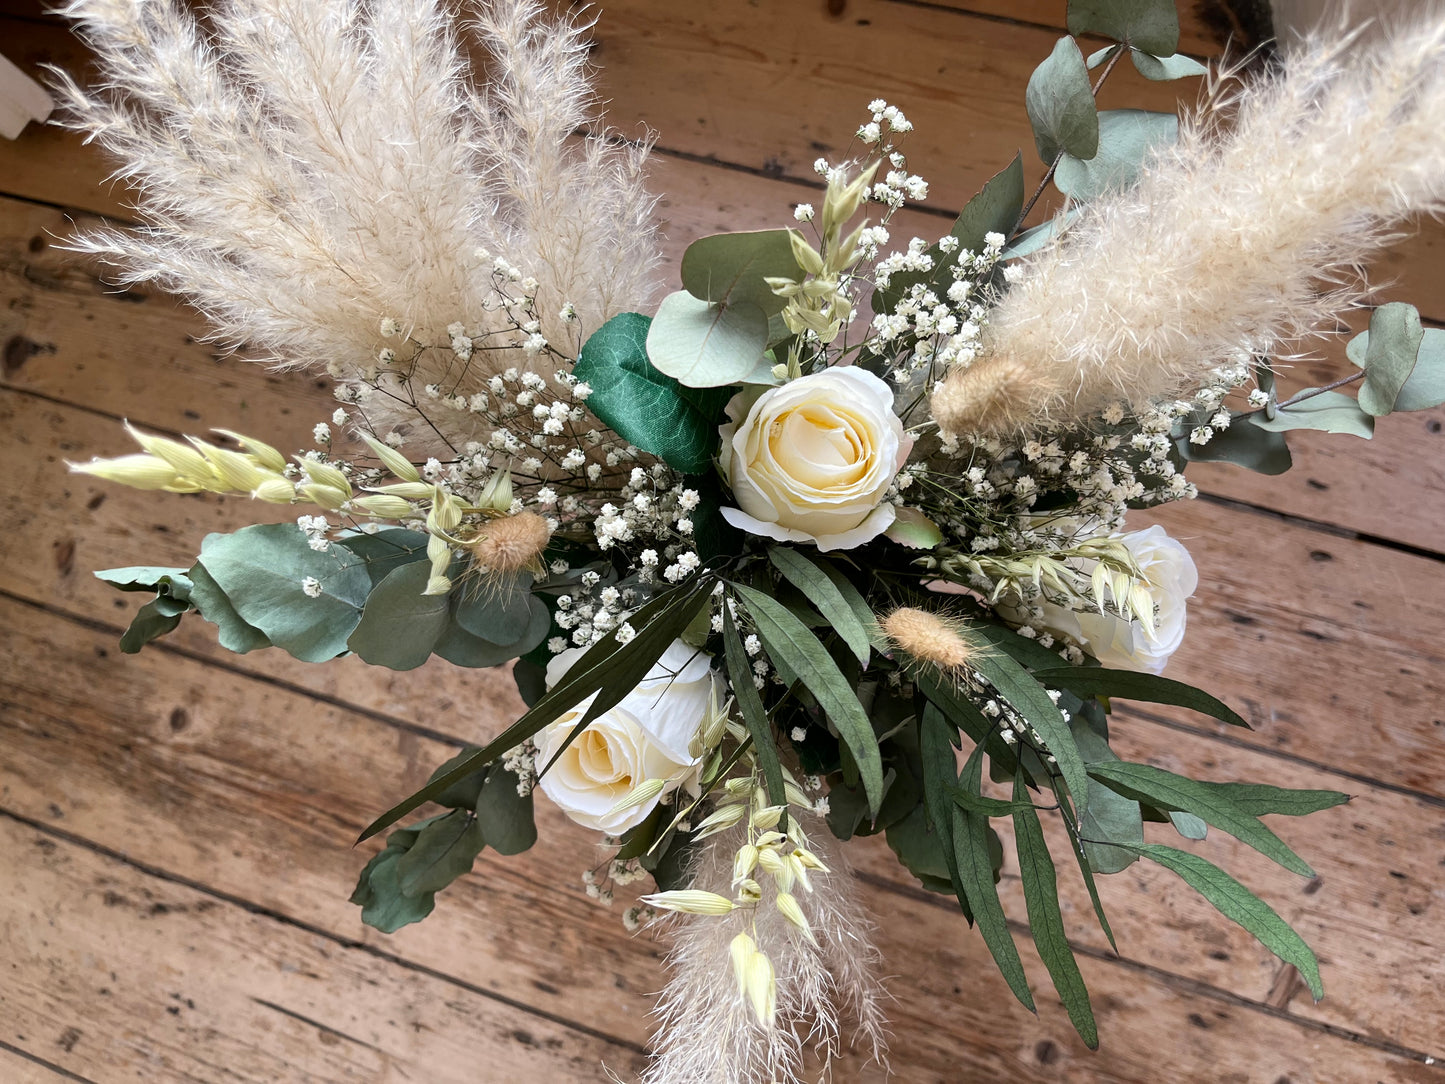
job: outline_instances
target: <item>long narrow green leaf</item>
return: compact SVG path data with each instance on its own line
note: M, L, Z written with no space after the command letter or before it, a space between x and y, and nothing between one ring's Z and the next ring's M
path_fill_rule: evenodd
M1028 722L1039 734L1048 750L1055 758L1081 817L1085 814L1088 800L1087 772L1073 735L1058 709L1043 687L1025 667L1006 655L981 653L972 665Z
M992 764L1003 767L1011 777L1018 763L1015 752L1000 737L997 725L982 714L981 710L949 681L934 671L922 670L915 675L915 685L927 700L938 708L949 723L960 729L976 743L983 743Z
M786 807L784 780L777 748L765 709L753 681L753 674L741 639L736 629L729 607L723 606L725 660L730 684L753 742L771 805ZM777 830L787 833L786 809Z
M872 643L881 649L883 645L880 631L876 626L876 615L872 607L858 589L838 567L829 561L820 560L817 565L833 584L850 608L858 622L868 631Z
M1074 816L1066 793L1055 778L1050 780L1059 804L1061 817L1068 833L1074 855L1089 894L1096 917L1112 948L1118 953L1117 945L1100 898L1092 866L1085 851L1078 824Z
M1225 704L1207 693L1185 683L1145 673L1094 667L1063 666L1035 670L1035 678L1049 687L1065 689L1081 697L1104 696L1154 703L1186 707L1231 725L1250 729L1249 723Z
M1182 810L1198 816L1208 824L1235 837L1291 871L1306 877L1314 876L1313 870L1257 818L1234 803L1228 794L1203 783L1148 765L1119 761L1093 764L1088 768L1090 775L1127 797L1170 810Z
M532 736L592 694L598 693L572 736L631 692L710 596L704 584L691 584L654 598L631 618L640 630L636 638L624 645L611 636L592 646L570 669L564 678L499 736L372 821L358 838L359 843L380 832L460 780Z
M1347 803L1351 797L1346 793L1328 790L1301 790L1280 788L1265 784L1211 782L1203 785L1231 802L1239 809L1256 816L1272 814L1291 816L1302 816Z
M1276 912L1230 875L1206 860L1194 854L1158 844L1142 844L1133 848L1141 855L1175 872L1225 916L1243 927L1280 959L1294 966L1305 980L1316 1002L1324 996L1317 959L1306 943Z
M961 885L971 906L981 934L1000 971L1018 1000L1031 1011L1037 1011L1025 972L1003 910L993 875L993 864L989 853L987 818L966 811L956 804L952 806L954 851ZM981 794L982 750L977 745L965 765L958 782L959 788L974 794Z
M1077 1032L1090 1049L1097 1049L1099 1040L1089 997L1065 932L1057 894L1057 877L1037 813L1028 802L1028 789L1021 774L1015 776L1013 798L1025 805L1014 812L1015 839L1030 926L1035 944Z
M953 823L954 819L949 799L949 791L956 788L956 762L953 741L954 731L938 707L930 702L925 702L919 722L919 733L924 803L930 826L938 834L954 893L970 926L974 920L971 904L961 882L954 842Z
M769 559L784 577L801 591L829 622L853 652L862 666L867 666L871 656L871 643L868 629L861 621L833 580L828 577L820 566L790 547L776 546L769 549Z
M801 681L818 701L854 757L869 803L870 815L876 818L883 795L883 771L878 741L867 715L837 665L818 639L791 611L764 593L736 583L733 588L751 616L771 659Z

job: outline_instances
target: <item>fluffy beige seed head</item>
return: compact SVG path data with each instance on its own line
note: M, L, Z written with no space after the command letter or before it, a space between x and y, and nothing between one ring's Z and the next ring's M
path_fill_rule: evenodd
M880 620L880 627L891 642L908 655L931 664L944 671L961 669L972 657L973 647L961 633L957 623L939 614L913 607L901 607Z
M472 553L479 564L493 572L513 573L536 568L550 539L550 531L544 518L534 512L523 511L514 515L491 520L472 544Z
M954 369L933 394L930 405L943 437L957 437L968 435L1008 435L1036 419L1032 404L1058 391L1045 385L1046 375L1031 373L1030 368L1014 358L996 355L982 358L967 369Z

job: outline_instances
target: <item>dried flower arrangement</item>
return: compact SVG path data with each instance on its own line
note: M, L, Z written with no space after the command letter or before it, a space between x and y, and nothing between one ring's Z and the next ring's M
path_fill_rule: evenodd
M617 848L593 896L651 878L625 922L674 917L675 948L650 1082L797 1080L808 1047L828 1056L851 1038L884 1057L886 1025L867 918L851 893L841 841L878 832L924 887L955 896L1021 1002L1033 1000L995 885L1005 854L991 819L1010 820L1033 939L1076 1028L1089 1046L1098 1041L1090 1000L1066 939L1041 813L1059 817L1106 936L1095 879L1146 858L1174 872L1322 991L1316 957L1275 911L1198 853L1144 840L1145 819L1199 840L1212 825L1302 876L1310 869L1259 817L1329 809L1344 794L1192 779L1117 758L1108 741L1112 699L1172 703L1244 726L1222 700L1159 674L1182 639L1197 572L1185 548L1158 528L1125 530L1127 512L1193 496L1188 463L1220 459L1272 474L1289 468L1288 431L1305 427L1369 438L1377 417L1445 403L1445 346L1408 305L1383 305L1350 348L1357 377L1279 400L1275 368L1366 296L1357 268L1414 216L1445 211L1445 22L1422 26L1370 48L1319 40L1262 75L1213 74L1181 54L1172 0L1070 0L1069 30L1028 84L1035 144L1065 202L1057 218L1029 231L1021 158L994 175L944 237L891 246L894 213L928 194L901 151L910 122L886 101L870 102L849 162L820 161L821 206L798 205L795 227L701 238L686 251L679 290L648 303L656 256L642 145L582 131L592 108L581 25L552 19L536 0L488 0L463 29L442 0L226 0L199 19L173 0L76 0L67 10L102 62L103 90L59 79L68 121L110 150L141 195L142 228L86 233L75 247L192 300L225 342L264 362L323 371L334 379L338 410L292 460L251 435L185 443L134 431L141 453L74 468L141 489L242 494L306 508L297 521L207 537L191 569L140 566L97 573L120 588L154 592L122 642L132 652L197 611L235 652L274 646L310 662L350 653L382 667L510 665L530 710L484 746L462 752L365 832L375 836L429 801L444 811L392 833L362 872L353 900L382 931L423 919L486 845L510 855L535 843L535 790ZM1097 87L1127 57L1148 79L1208 78L1203 104L1191 116L1096 108ZM464 61L464 39L490 51L484 80ZM369 452L343 455L332 428L359 436ZM1087 59L1072 34L1114 39Z

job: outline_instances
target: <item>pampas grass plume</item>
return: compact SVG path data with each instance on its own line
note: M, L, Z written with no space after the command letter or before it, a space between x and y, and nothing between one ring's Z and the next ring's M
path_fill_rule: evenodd
M1138 407L1192 391L1208 381L1211 369L1293 350L1304 337L1336 331L1340 314L1361 302L1367 291L1358 267L1398 237L1395 231L1412 217L1445 211L1445 24L1438 18L1367 46L1346 35L1313 39L1287 55L1281 68L1246 80L1216 79L1200 111L1182 121L1178 143L1159 152L1132 188L1094 200L1062 238L1023 263L1023 277L991 312L979 361L948 376L932 398L932 411L945 437L1007 437L1084 422L1120 400Z

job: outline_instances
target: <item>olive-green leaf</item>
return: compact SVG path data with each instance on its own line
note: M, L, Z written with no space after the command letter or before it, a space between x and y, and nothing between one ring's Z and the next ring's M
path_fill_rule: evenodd
M877 816L883 794L883 775L880 750L872 725L849 684L828 652L808 628L786 607L764 593L736 583L733 588L751 616L770 659L796 676L818 701L854 758L869 801L870 815Z
M780 312L788 302L774 293L764 280L769 277L802 280L803 271L794 256L788 229L716 234L701 238L690 244L684 253L680 270L683 286L694 297L703 301L717 303L752 302L769 315Z
M1137 178L1149 156L1156 148L1173 144L1177 140L1178 120L1176 114L1130 109L1102 111L1098 115L1097 153L1087 161L1068 153L1059 162L1053 179L1059 190L1077 200L1087 201L1109 190L1126 187Z
M1117 952L1117 944L1103 907L1091 861L1087 854L1079 826L1071 809L1067 794L1057 779L1051 777L1050 784L1059 803L1061 818L1065 825L1077 866L1086 885L1096 917L1112 948Z
M1305 980L1316 1002L1324 996L1317 958L1302 938L1271 908L1230 875L1198 855L1157 844L1143 844L1133 848L1141 855L1175 872L1226 917L1242 926L1280 959L1294 966Z
M451 610L456 623L472 635L499 645L514 644L525 637L534 620L534 602L546 608L531 593L533 577L526 572L506 581L487 581L477 584L466 584L452 592L456 596L451 602Z
M1058 666L1034 671L1035 678L1048 687L1067 690L1082 698L1101 696L1186 707L1231 725L1249 729L1248 722L1225 704L1213 696L1185 683L1151 674L1095 667Z
M1056 237L1061 235L1081 214L1081 208L1071 205L1067 210L1040 224L1018 234L1005 246L1000 255L1000 259L1013 259L1029 255L1042 248Z
M423 562L413 562L394 569L368 596L361 620L347 641L349 648L367 663L401 671L415 669L429 658L449 619L449 598L444 595L427 595L423 593L430 579L430 565Z
M362 561L344 547L334 545L323 552L311 549L303 532L294 523L251 525L231 534L211 534L203 541L199 561L231 603L240 618L266 635L277 646L303 661L320 662L346 652L348 638L358 622L372 584ZM314 596L305 588L314 579Z
M768 551L771 562L788 581L803 592L849 647L862 666L867 667L871 654L871 644L869 632L834 580L825 573L819 564L788 546L773 546Z
M397 864L398 883L404 895L415 896L439 891L470 870L476 857L485 845L482 827L471 811L458 809L429 822Z
M1179 22L1174 0L1069 0L1066 25L1071 35L1094 33L1130 44L1135 48L1154 57L1171 57L1176 53L1179 42Z
M980 653L971 664L1039 734L1048 750L1055 758L1081 817L1086 814L1088 802L1088 775L1073 735L1058 709L1036 678L1009 656Z
M612 318L588 338L575 365L574 374L593 388L586 405L599 419L633 445L660 458L682 473L697 474L707 470L718 448L718 424L732 392L729 387L690 387L656 369L648 358L647 343L653 319L636 313L622 313Z
M1393 406L1393 411L1412 411L1430 409L1445 402L1445 330L1428 328L1423 330L1413 369L1397 393ZM1366 331L1354 337L1347 346L1347 356L1357 367L1366 368L1370 351L1370 332Z
M1084 59L1074 39L1066 36L1059 39L1049 57L1042 62L1031 76L1026 89L1026 105L1038 151L1044 162L1051 163L1061 151L1086 160L1094 157L1099 147L1099 119Z
M1259 424L1263 414L1231 412L1232 420L1228 428L1216 432L1211 440L1203 445L1193 444L1189 438L1192 425L1183 427L1174 435L1176 449L1185 460L1197 462L1228 462L1265 475L1280 475L1292 467L1292 459L1284 433L1266 431Z
M420 921L430 914L435 905L435 893L425 893L409 896L402 892L399 881L398 866L410 843L418 833L409 829L392 834L385 849L372 858L363 869L349 902L362 906L361 921L385 933L391 933L408 924Z
M1343 804L1351 800L1348 794L1335 791L1280 788L1270 784L1230 783L1209 783L1205 785L1228 800L1240 810L1256 816L1272 814L1291 816L1306 815Z
M1212 826L1233 836L1289 870L1306 877L1313 877L1314 871L1255 816L1236 805L1229 794L1219 791L1204 783L1149 765L1121 761L1091 764L1088 769L1090 775L1127 797L1166 809L1191 812Z
M1087 991L1065 932L1057 892L1057 876L1037 813L1028 800L1028 790L1021 774L1015 776L1013 800L1020 805L1013 814L1016 847L1030 928L1035 944L1077 1032L1090 1049L1098 1048L1097 1028Z
M961 883L953 834L954 815L952 807L953 795L958 792L954 743L957 731L948 722L939 708L931 702L925 701L919 723L919 739L925 813L933 830L938 834L951 884L962 911L971 925L974 921L971 903Z
M1372 313L1363 362L1366 377L1359 391L1359 405L1367 413L1377 417L1387 415L1394 409L1397 398L1415 368L1423 336L1418 310L1410 304L1393 302L1376 308Z
M242 654L272 645L265 634L242 619L230 601L203 566L197 563L188 573L191 583L190 600L203 618L217 626L219 645L231 651Z
M752 670L729 608L723 607L724 657L733 694L753 742L753 747L762 771L770 803L777 805L786 805L783 774L776 744L766 712L753 680ZM786 823L778 831L787 832Z
M648 330L646 344L647 357L657 370L691 388L712 388L738 383L754 370L767 344L768 322L766 313L756 303L749 301L721 304L702 301L686 291L677 291L664 298Z
M519 776L495 762L488 771L475 805L478 821L487 846L506 856L522 853L534 845L537 839L532 792L523 795L518 792Z

